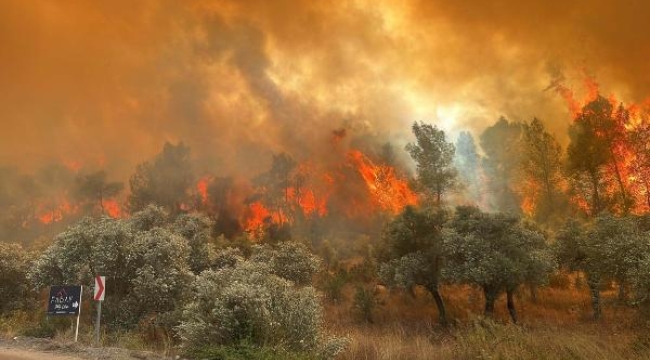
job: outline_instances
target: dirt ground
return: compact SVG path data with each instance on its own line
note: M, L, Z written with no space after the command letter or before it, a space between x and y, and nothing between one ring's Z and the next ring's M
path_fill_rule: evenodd
M8 338L0 338L0 360L43 360L47 359L58 360L153 360L170 360L170 359L151 352L137 351L118 348L101 348L85 347L76 343L61 343L48 339L44 339L24 337Z
M79 360L79 357L74 357L66 355L60 355L49 352L41 352L33 350L18 349L4 348L0 348L0 360L43 360L47 359L54 360Z

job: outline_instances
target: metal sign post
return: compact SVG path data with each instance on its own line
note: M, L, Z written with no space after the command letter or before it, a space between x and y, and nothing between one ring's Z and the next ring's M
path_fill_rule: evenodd
M75 335L75 342L77 342L78 338L79 323L81 310L81 301L83 293L83 286L79 286L81 287L80 291L79 300L78 310L77 317Z
M97 306L97 313L95 325L95 342L98 347L100 343L100 329L101 313L102 303L104 299L105 291L105 277L97 275L95 278L94 295L93 297L95 301L98 301Z

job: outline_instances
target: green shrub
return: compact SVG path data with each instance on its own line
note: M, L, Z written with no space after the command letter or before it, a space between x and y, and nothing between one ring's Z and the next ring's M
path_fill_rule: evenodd
M322 324L322 309L316 291L311 287L296 288L292 282L272 274L270 267L263 263L248 261L238 262L234 268L226 268L216 271L207 271L201 274L194 283L195 293L194 300L185 307L181 324L178 328L181 337L188 348L200 348L210 344L235 345L245 341L255 346L272 345L281 345L293 350L308 350L317 348Z
M294 282L299 285L305 285L312 282L312 277L320 268L321 260L313 255L303 244L292 242L284 242L275 246L265 245L255 247L251 260L257 262L268 264L272 273L280 277Z
M31 290L27 275L31 260L29 254L18 244L4 243L0 242L0 294L2 294L2 300L0 303L0 314L6 314L12 311L22 309L28 309L34 305L35 295Z
M106 303L103 309L103 323L112 328L134 328L141 318L173 311L184 301L189 285L194 277L190 269L191 241L173 232L178 230L190 235L192 229L170 229L166 213L160 208L151 206L127 219L87 218L69 227L55 238L54 242L34 263L30 272L30 279L39 289L55 284L79 284L90 287L96 274L105 275L109 284L106 295ZM190 228L191 222L185 218L185 226Z
M344 271L340 271L333 275L328 275L324 283L323 289L328 300L335 302L341 301L342 297L342 290L347 281L347 275Z
M21 333L21 335L30 337L41 338L53 338L57 332L65 330L70 328L71 321L69 317L52 317L42 316L37 322L24 328Z
M373 313L377 305L377 300L375 296L374 291L366 287L361 286L357 286L353 302L353 308L359 317L364 321L370 323L374 323Z

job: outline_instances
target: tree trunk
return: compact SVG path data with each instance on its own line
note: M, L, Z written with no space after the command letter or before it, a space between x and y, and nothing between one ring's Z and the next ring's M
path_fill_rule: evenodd
M447 325L447 321L446 312L443 300L437 286L436 286L431 289L430 290L432 295L434 299L438 310L439 316L439 321L441 325L445 326Z
M646 204L650 209L650 182L644 177L646 176L642 176L642 179L645 191L646 197Z
M514 324L517 324L517 316L513 297L514 291L514 289L506 291L507 295L507 307L511 318Z
M597 216L600 211L600 198L598 188L598 180L596 174L591 174L593 190L593 195L592 216Z
M613 148L612 144L610 142L609 147L615 172L617 182L619 186L623 203L624 214L628 214L629 210L629 207L626 189L622 179L621 171L619 170L619 166L616 160L616 155Z
M627 296L625 282L623 281L619 281L619 286L618 299L620 302L624 302L625 301Z
M99 201L101 213L102 217L105 213L105 211L103 201L103 193L100 192L99 197Z
M537 285L531 283L529 286L530 286L530 294L532 303L536 304L538 299L537 294Z
M598 321L601 317L601 312L600 291L599 289L600 281L595 280L591 279L588 279L588 285L590 290L594 319Z
M484 286L483 288L485 299L485 306L484 315L487 317L492 318L494 313L494 304L497 297L497 291L496 291L492 288L488 286Z

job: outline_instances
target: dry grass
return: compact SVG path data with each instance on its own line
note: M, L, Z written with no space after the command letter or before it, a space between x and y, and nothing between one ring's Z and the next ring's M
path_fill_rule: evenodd
M343 299L339 304L326 303L326 323L330 333L348 336L351 340L349 348L338 358L342 360L363 359L374 360L465 359L650 359L650 328L639 321L636 310L616 302L616 288L603 292L603 320L596 322L591 319L591 306L587 290L576 286L573 278L559 286L539 289L537 302L533 302L528 289L523 289L515 296L521 323L517 326L510 324L503 296L496 304L494 321L481 318L483 299L482 292L467 286L446 286L441 289L453 325L443 329L437 323L437 311L432 299L424 289L416 288L414 295L401 291L378 291L377 298L379 303L372 324L363 323L351 309L355 289L353 284L347 284L343 290ZM141 350L154 350L161 354L173 355L173 340L152 339L142 330L134 332L103 334L102 345ZM39 322L34 313L18 312L0 320L0 336L14 336L22 325ZM80 332L80 343L92 345L91 311L86 311L87 320ZM57 341L71 342L73 332L69 327L57 333Z
M520 318L520 325L509 324L504 297L497 302L494 320L485 320L480 316L484 301L481 292L466 286L446 286L442 290L453 325L445 329L437 325L437 312L433 301L423 289L416 289L414 296L403 292L386 292L378 294L379 307L373 324L361 323L349 307L352 289L344 289L344 301L337 305L327 305L327 322L331 332L349 336L351 340L350 346L340 359L392 359L634 359L650 359L650 337L647 327L641 325L637 319L635 310L618 304L615 299L616 291L612 290L603 293L604 317L599 322L592 321L589 296L586 290L577 288L573 284L564 288L543 288L538 291L537 303L532 301L528 290L520 291L516 299Z

